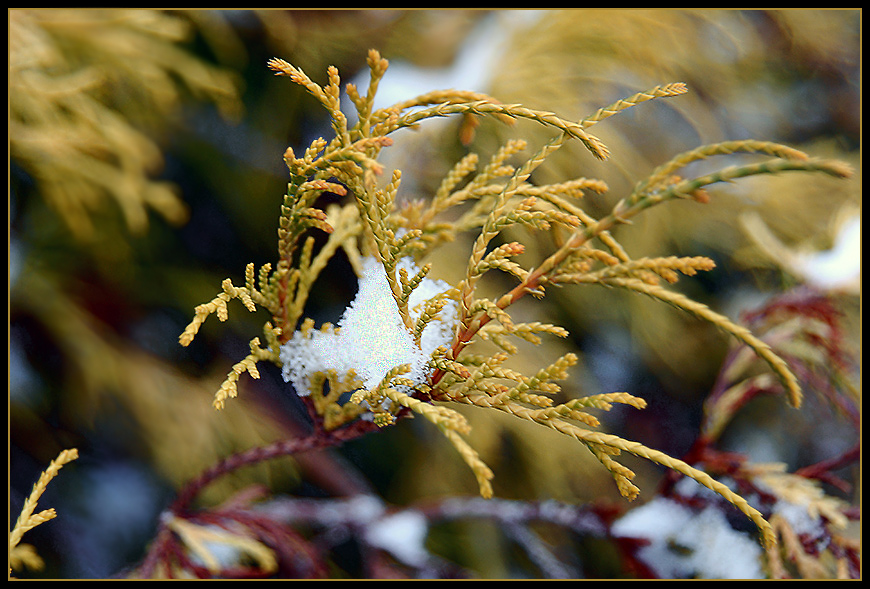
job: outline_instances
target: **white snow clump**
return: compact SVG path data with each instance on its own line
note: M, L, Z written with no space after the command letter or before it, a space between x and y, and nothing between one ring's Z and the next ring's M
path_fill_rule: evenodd
M716 506L709 506L698 512L669 498L658 497L641 507L631 510L613 525L612 532L615 536L647 539L649 544L640 548L638 555L660 578L743 579L760 579L764 577L761 565L761 548L745 533L733 529L722 512Z
M368 390L377 386L389 370L401 364L411 364L411 372L403 375L416 383L424 383L426 363L436 348L451 343L457 319L456 302L448 300L438 316L427 325L421 337L420 346L416 346L412 334L406 330L390 288L383 265L376 257L363 258L363 271L356 297L345 310L337 325L338 330L311 330L306 334L298 331L281 347L280 356L283 366L282 373L285 381L292 383L297 393L302 396L309 395L310 375L333 369L341 376L354 369ZM443 281L424 278L410 296L408 309L415 320L419 317L424 303L450 289L450 285ZM404 268L410 278L420 271L407 257L399 261L398 268Z

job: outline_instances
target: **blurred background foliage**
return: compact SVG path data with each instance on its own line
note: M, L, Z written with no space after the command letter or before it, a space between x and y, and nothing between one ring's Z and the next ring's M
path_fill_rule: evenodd
M668 82L687 82L688 96L642 105L595 128L613 154L609 162L596 162L580 149L563 149L532 178L548 183L580 176L606 180L610 191L583 203L592 214L606 210L636 182L674 154L713 141L750 138L787 143L813 154L855 164L859 177L845 183L809 175L765 177L716 190L709 205L681 202L654 209L616 235L632 255L707 255L717 262L716 271L680 283L687 294L733 317L775 293L808 282L831 293L845 316L852 346L860 351L859 275L856 261L846 282L825 282L794 261L832 248L843 224L860 218L860 10L707 11L667 10L457 11L13 9L9 10L9 347L10 516L13 521L32 483L62 448L77 447L81 458L52 483L41 502L58 510L59 518L24 535L46 561L45 570L19 572L22 577L107 577L140 559L153 534L159 512L180 486L222 456L304 432L304 419L276 368L262 367L262 380L242 379L239 397L220 413L210 407L213 393L266 319L235 306L227 323L208 322L189 349L176 343L196 304L212 299L224 277L239 281L247 263L273 262L279 205L288 180L281 154L329 132L323 111L303 90L267 71L266 59L279 56L322 82L328 65L338 66L344 80L367 84L366 51L375 47L392 63L380 91L379 106L447 86L485 92L500 100L579 119L624 96ZM622 389L647 398L649 409L614 411L604 422L622 435L679 457L696 437L701 407L729 345L725 336L662 305L600 289L566 289L514 312L566 326L572 339L529 350L530 367L549 363L565 345L581 351L583 364L564 387L567 396ZM330 452L249 468L210 487L202 501L214 503L253 482L277 492L317 496L344 495L371 487L392 503L476 493L474 480L444 441L418 420L405 422ZM497 497L621 502L609 477L575 442L532 425L472 413L471 443L494 469ZM467 150L490 154L509 137L526 137L534 148L547 139L534 124L506 127L481 119L469 146L460 142L461 120L447 119L398 136L398 145L384 152L385 164L402 170L406 198L424 198ZM801 413L762 405L763 414L746 430L766 443L756 458L800 467L855 444L857 432L837 427L837 417L812 404ZM355 279L340 259L316 286L308 314L318 321L335 320L354 293ZM503 557L483 548L489 530L480 527L453 538L488 575L507 576ZM453 255L467 256L467 243L454 242L433 260L437 276L451 279ZM642 497L651 495L662 472L637 462Z

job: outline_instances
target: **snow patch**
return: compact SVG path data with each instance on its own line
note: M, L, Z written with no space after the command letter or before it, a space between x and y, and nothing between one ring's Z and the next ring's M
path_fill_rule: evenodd
M429 559L429 554L425 547L425 542L428 532L428 524L424 515L416 511L406 510L388 516L374 522L366 529L365 538L368 543L389 552L400 561L410 566L423 567Z
M374 388L389 370L400 364L411 364L411 373L403 375L416 383L424 383L426 364L437 347L451 343L456 322L457 310L455 302L449 300L437 318L428 324L421 337L420 346L416 345L412 335L406 329L391 291L383 265L376 258L368 257L362 261L363 270L356 297L346 309L338 323L338 330L312 330L307 333L295 332L289 341L282 346L280 354L284 380L293 384L297 394L304 396L309 394L310 375L332 369L342 376L353 368L368 390ZM417 320L426 302L452 288L446 282L424 278L410 296L409 307L412 318ZM409 277L420 271L409 259L405 258L398 263L398 268L407 270Z
M708 507L698 512L667 498L656 498L647 504L629 512L614 524L612 531L615 536L649 539L650 544L639 549L638 556L661 578L746 579L760 579L764 577L761 565L762 548L746 534L735 530L728 523L724 514L715 507Z

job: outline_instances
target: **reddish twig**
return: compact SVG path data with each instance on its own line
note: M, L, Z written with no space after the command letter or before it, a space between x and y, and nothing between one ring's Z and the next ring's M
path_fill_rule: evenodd
M280 457L338 445L346 441L363 435L378 428L372 422L358 420L344 427L330 431L320 430L307 437L282 440L266 446L254 448L231 456L213 465L187 484L170 507L172 513L179 514L188 509L193 499L209 484L216 479L239 468Z

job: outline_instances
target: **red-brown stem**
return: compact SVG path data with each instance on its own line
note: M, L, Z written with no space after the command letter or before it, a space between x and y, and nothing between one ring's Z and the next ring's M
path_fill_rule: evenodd
M379 428L373 422L358 420L344 427L330 431L318 431L306 437L279 441L267 446L254 448L231 456L213 465L187 484L170 507L170 511L177 514L186 511L195 497L208 485L216 479L241 467L284 456L288 456L312 450L334 446Z
M851 486L831 472L838 469L860 461L860 445L855 445L848 450L842 455L796 470L795 474L807 478L816 479L836 487L842 491L847 492L851 491Z
M624 201L620 201L609 215L586 227L584 231L574 233L571 238L534 270L519 284L495 302L500 309L505 309L529 292L538 290L543 278L555 268L575 249L581 246L603 232L607 231L617 224L628 222L628 219L654 203L646 200L641 200L629 206ZM450 357L455 360L464 347L468 345L476 333L491 320L491 316L481 313L458 334L450 352ZM429 384L434 388L445 374L445 370L437 369L430 375Z

